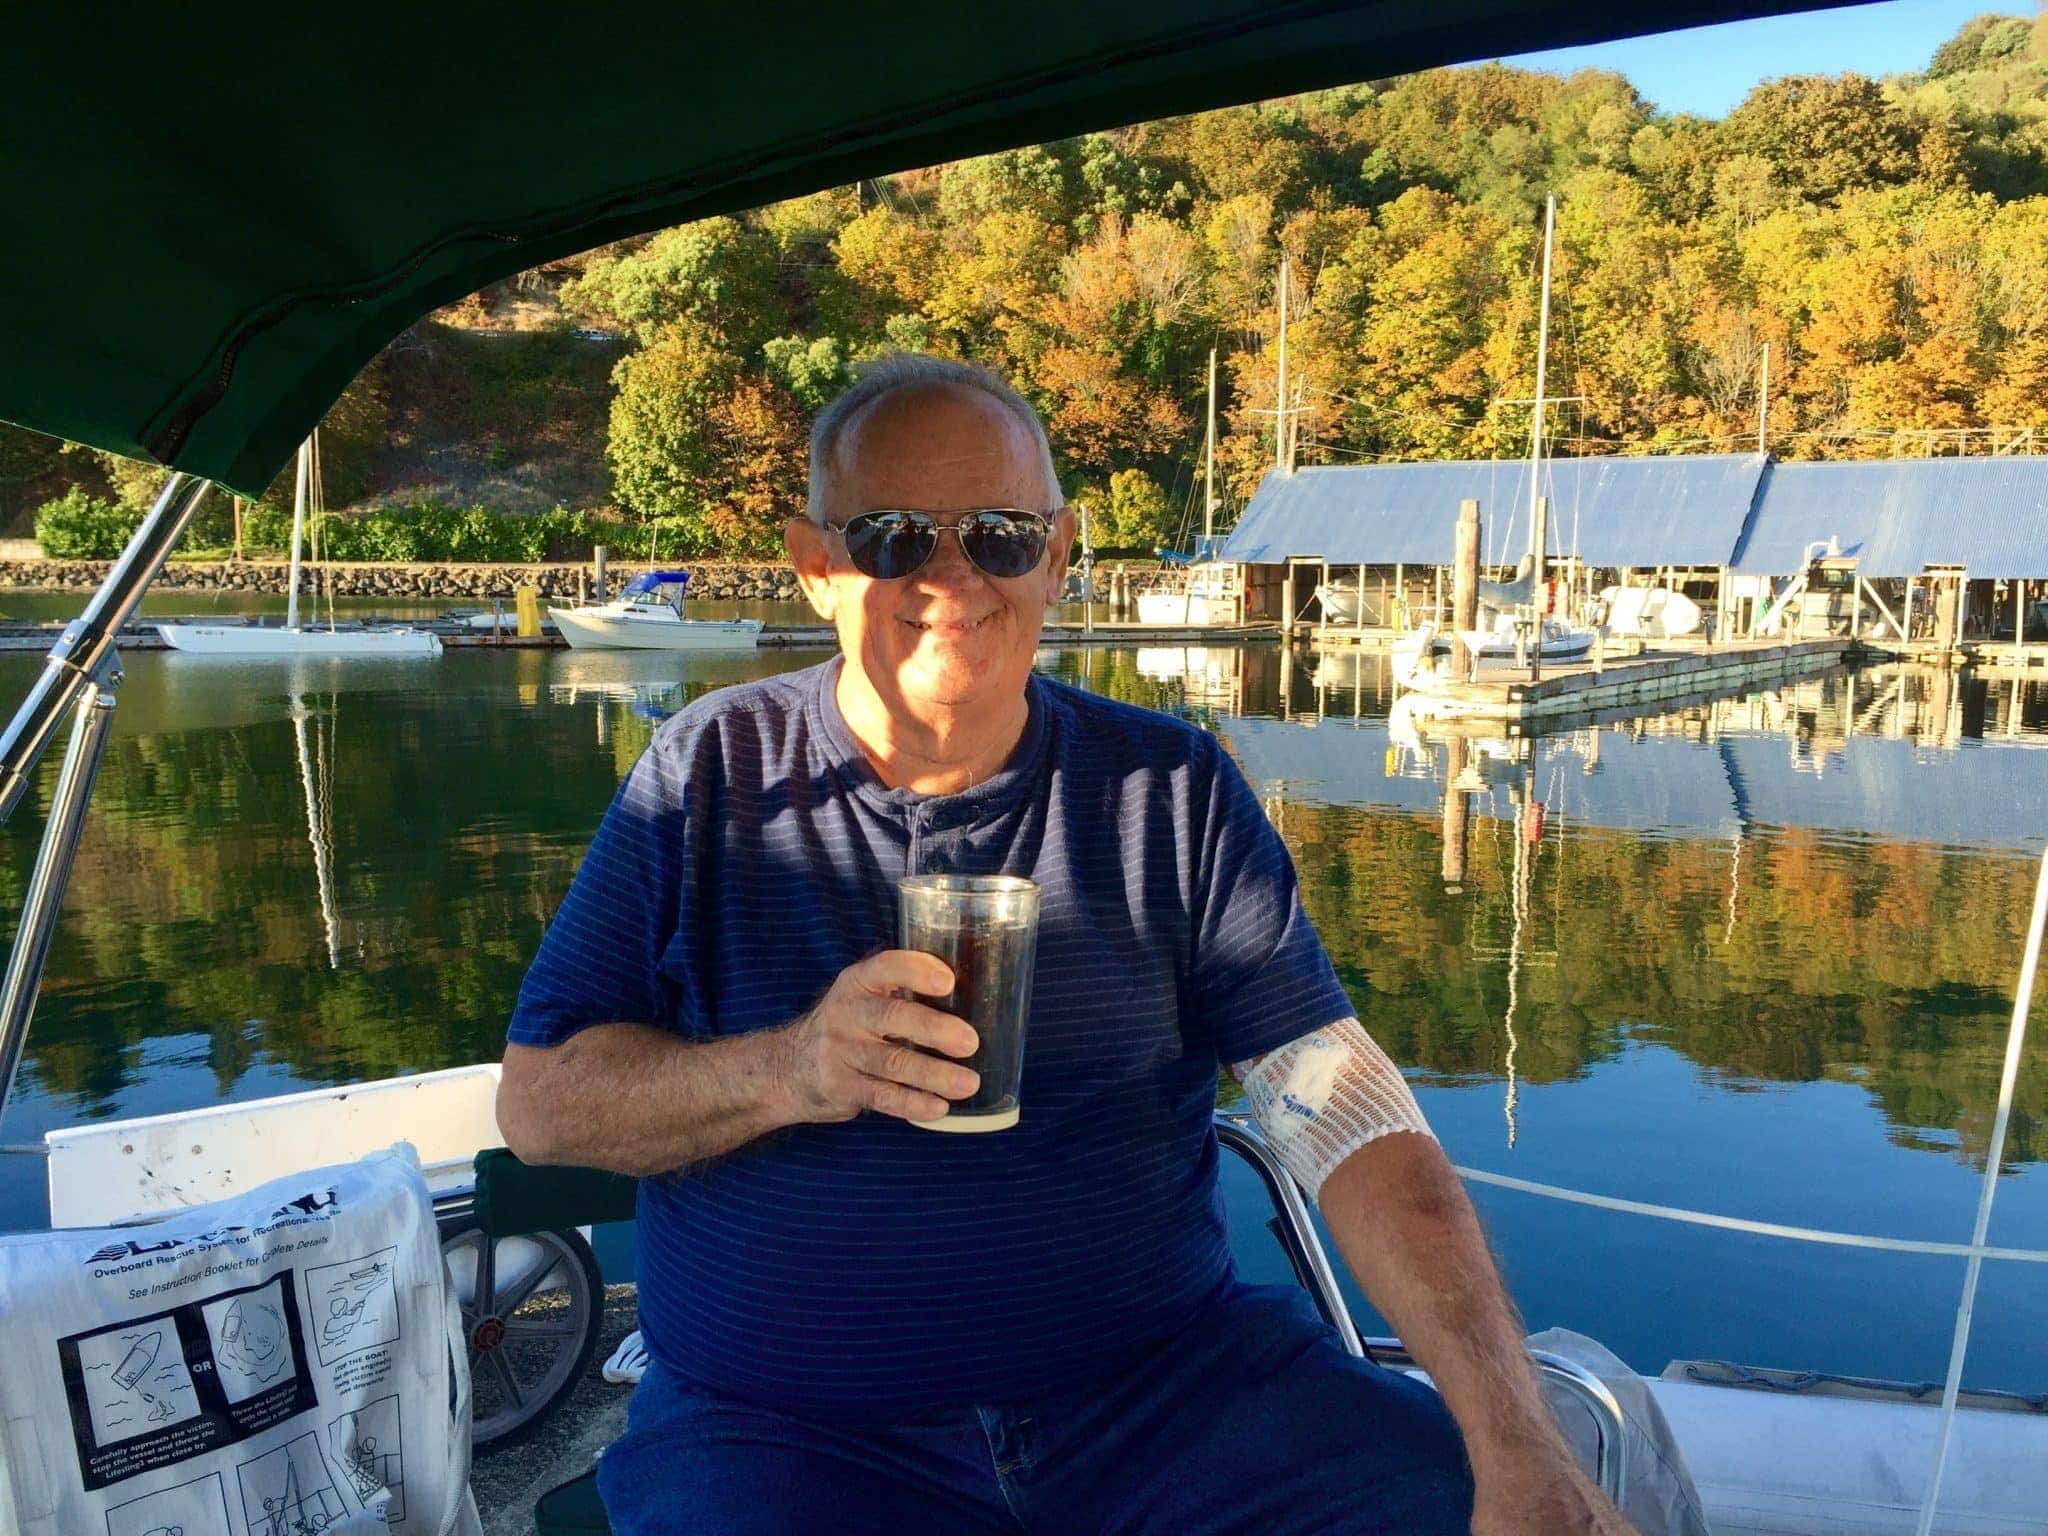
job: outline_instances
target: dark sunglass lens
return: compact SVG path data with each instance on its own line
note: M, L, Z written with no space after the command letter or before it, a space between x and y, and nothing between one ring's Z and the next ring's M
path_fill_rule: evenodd
M965 551L974 564L988 575L1005 579L1023 576L1035 568L1043 554L1046 533L1038 521L997 512L977 514L963 523L961 537Z
M936 542L936 534L928 523L922 525L900 513L859 516L848 521L844 529L849 558L857 569L874 579L893 580L909 575L926 562Z

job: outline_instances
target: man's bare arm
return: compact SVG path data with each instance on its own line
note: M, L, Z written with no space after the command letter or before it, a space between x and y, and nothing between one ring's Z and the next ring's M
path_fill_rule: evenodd
M1521 1323L1505 1291L1462 1183L1433 1138L1395 1133L1370 1141L1344 1159L1321 1186L1319 1207L1340 1251L1364 1290L1435 1384L1461 1428L1476 1478L1473 1532L1628 1532L1629 1526L1578 1470L1541 1393L1527 1356Z
M589 1026L553 1048L508 1045L497 1100L498 1123L510 1149L528 1163L586 1166L646 1177L715 1158L786 1125L847 1120L868 1109L907 1119L936 1119L979 1084L975 1072L916 1047L965 1057L977 1043L971 1025L898 994L942 995L952 988L951 973L940 960L913 952L888 950L844 970L816 1008L788 1026L712 1041L691 1041L652 1026L622 1022Z
M688 1042L671 1032L636 1023L608 1023L586 1028L554 1048L507 1045L496 1111L508 1147L527 1163L585 1166L645 1177L712 1158L798 1120L775 1031L704 1042Z

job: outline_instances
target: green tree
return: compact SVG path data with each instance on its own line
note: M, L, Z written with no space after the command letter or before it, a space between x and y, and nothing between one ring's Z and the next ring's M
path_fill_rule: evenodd
M1146 552L1169 543L1176 531L1176 517L1164 490L1142 469L1118 470L1110 476L1108 495L1092 508L1091 537L1096 549L1113 552Z
M617 500L630 511L673 528L684 546L674 553L760 553L772 548L782 519L801 508L805 471L801 410L783 387L745 370L741 357L722 347L707 327L677 319L619 364L607 449Z
M763 349L767 370L805 410L815 411L852 381L846 350L837 338L790 336L770 340Z
M741 354L752 354L768 340L786 330L775 241L757 227L734 218L718 217L664 231L638 250L599 258L563 290L562 301L569 310L647 341L676 321L686 321Z
M1880 84L1860 74L1846 73L1840 76L1799 75L1768 81L1752 90L1721 125L1720 139L1727 153L1757 155L1770 164L1785 184L1816 201L1829 201L1851 190L1902 184L1913 179L1920 168L1920 127L1888 98Z

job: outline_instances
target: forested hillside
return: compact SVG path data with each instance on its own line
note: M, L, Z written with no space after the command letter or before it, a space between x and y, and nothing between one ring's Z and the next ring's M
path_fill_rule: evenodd
M510 510L608 500L635 517L667 519L682 547L737 552L768 548L801 493L806 421L862 356L897 345L980 359L1010 376L1044 411L1071 492L1097 507L1099 542L1137 547L1171 535L1196 495L1207 352L1220 349L1224 396L1219 476L1232 503L1247 495L1274 454L1278 259L1290 257L1288 358L1301 464L1524 452L1533 384L1542 197L1560 199L1550 382L1552 452L1727 451L1754 445L1761 353L1769 345L1771 446L1788 458L1890 454L1901 431L1913 450L1987 447L2048 426L2048 17L1978 17L1912 77L1796 76L1764 83L1722 121L1659 114L1619 75L1586 71L1568 79L1493 65L1445 71L1119 130L906 174L664 232L489 292L409 334L350 391L330 431L335 500L471 499ZM0 494L17 510L102 467L8 433L0 445ZM120 473L110 490L134 499L147 478Z

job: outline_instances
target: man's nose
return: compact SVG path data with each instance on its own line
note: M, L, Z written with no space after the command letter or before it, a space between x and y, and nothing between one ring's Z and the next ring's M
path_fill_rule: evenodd
M929 579L958 582L977 577L981 574L966 556L959 527L955 525L943 525L938 528L937 543L930 558L919 573Z

